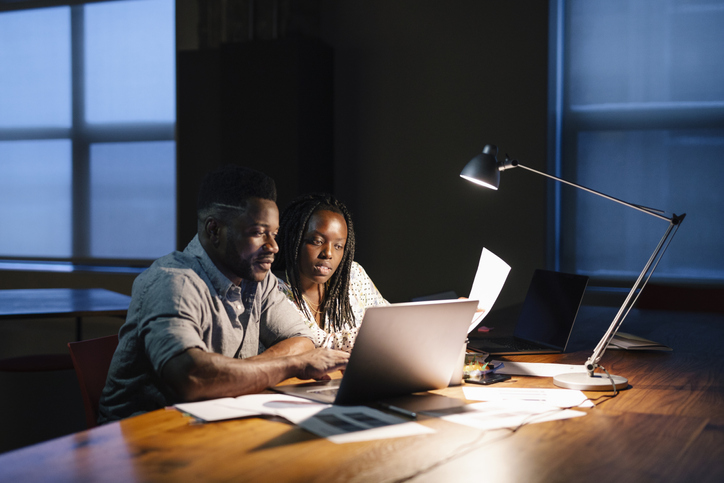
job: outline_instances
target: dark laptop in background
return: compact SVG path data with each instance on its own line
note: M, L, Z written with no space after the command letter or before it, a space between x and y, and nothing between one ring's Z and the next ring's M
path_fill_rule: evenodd
M588 281L588 276L577 275L539 269L534 273L512 336L502 337L493 336L471 339L468 344L469 349L494 355L537 354L561 353L565 351Z

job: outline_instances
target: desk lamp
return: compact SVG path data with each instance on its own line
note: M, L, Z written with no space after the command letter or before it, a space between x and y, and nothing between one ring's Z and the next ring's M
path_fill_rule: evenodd
M496 157L498 150L495 145L486 145L481 154L472 159L461 172L461 177L479 185L492 189L497 190L500 182L500 172L517 167L597 195L668 222L668 227L602 339L600 341L585 364L586 371L555 376L553 381L556 386L573 389L593 391L605 391L613 386L614 390L628 388L628 381L625 377L609 374L607 370L598 364L611 340L641 293L686 215L678 215L666 216L663 211L626 202L621 200L520 164L517 160L506 158L504 162L499 162ZM600 366L607 374L593 373Z

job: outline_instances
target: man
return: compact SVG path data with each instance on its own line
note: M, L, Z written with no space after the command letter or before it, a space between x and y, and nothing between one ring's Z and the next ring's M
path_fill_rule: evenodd
M288 378L317 379L346 366L348 353L314 348L311 332L294 308L279 291L270 267L278 248L275 239L279 223L274 181L260 172L237 166L228 166L208 174L202 182L198 199L198 233L183 252L174 252L157 260L134 281L127 320L119 331L119 342L100 401L99 423L115 420L181 402L233 396L259 392ZM260 346L269 348L259 354Z

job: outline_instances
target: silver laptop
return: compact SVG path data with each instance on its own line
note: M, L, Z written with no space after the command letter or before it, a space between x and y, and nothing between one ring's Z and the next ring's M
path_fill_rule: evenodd
M475 300L446 300L395 304L368 308L366 312L342 379L273 387L277 391L322 402L344 405L350 405L368 402L382 398L397 396L447 387L460 356L477 304Z

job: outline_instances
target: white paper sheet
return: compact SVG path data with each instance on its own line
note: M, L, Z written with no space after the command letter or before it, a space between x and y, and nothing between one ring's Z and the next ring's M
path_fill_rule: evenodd
M477 271L474 280L470 294L469 299L474 300L478 300L478 308L484 311L476 313L468 330L469 334L487 316L500 293L509 273L511 267L501 259L486 248L484 248L481 254Z
M340 444L355 442L368 441L380 439L386 439L417 435L430 434L435 432L435 430L414 422L404 422L404 423L361 431L353 432L330 436L327 439L333 443Z
M174 406L181 411L208 422L212 421L262 415L282 416L293 422L304 419L330 406L294 396L278 394L256 394L230 398L224 398L198 402L178 404Z
M534 388L512 388L478 387L464 386L463 391L466 399L470 400L496 402L507 401L518 401L537 402L561 408L570 408L574 407L589 408L594 406L584 393L578 390L562 389Z
M239 409L234 403L234 398L223 398L212 400L188 403L176 404L174 407L180 411L189 414L198 419L206 421L216 421L260 415L260 413L253 411L247 411Z
M582 372L586 372L585 366L581 365L574 365L550 363L531 363L504 361L502 367L496 369L496 373L512 375L525 375L530 376L553 377L557 375L562 374ZM497 363L502 361L492 361Z
M257 394L230 398L226 398L190 403L176 404L175 408L207 422L260 415L279 416L318 436L324 437L337 444L433 433L434 429L364 406L336 406L319 403L295 396L276 394Z
M443 420L484 430L490 430L508 428L515 428L524 424L530 424L562 419L585 416L585 412L568 409L564 409L535 402L515 401L506 401L504 402L488 402L476 403L464 406L465 411L454 414L442 416Z

